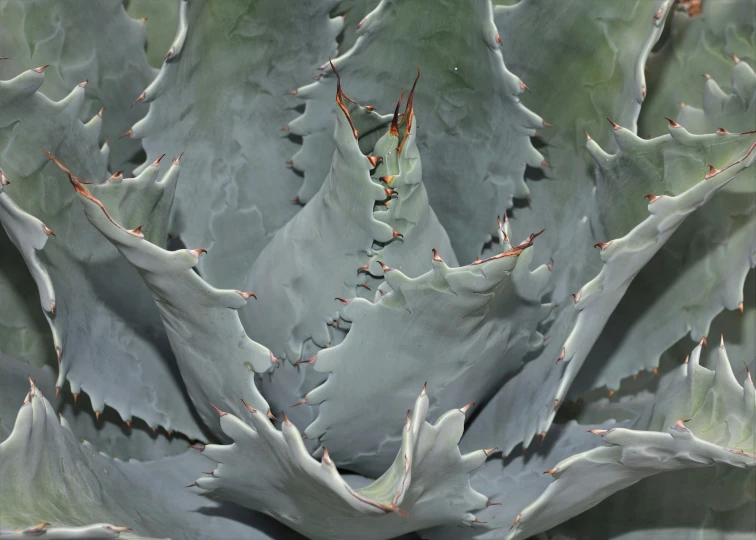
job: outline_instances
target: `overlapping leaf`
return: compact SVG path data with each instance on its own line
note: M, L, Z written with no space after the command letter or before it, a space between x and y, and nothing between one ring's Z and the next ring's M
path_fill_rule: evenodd
M72 393L87 392L96 411L102 411L106 403L116 409L125 421L138 416L151 425L178 430L193 438L202 436L186 403L181 384L175 374L175 364L152 301L138 276L87 221L63 175L47 162L43 148L52 152L88 179L99 183L106 179L107 146L100 149L98 143L102 119L97 115L85 125L79 119L86 89L78 85L64 100L53 102L38 91L44 80L41 70L30 70L9 81L0 81L0 165L9 184L4 189L22 210L42 220L58 236L46 244L40 255L50 272L54 292L52 299L44 289L40 297L51 325L59 363L57 387L69 381ZM133 182L151 184L156 176L154 167ZM23 360L40 366L45 360L24 356ZM152 188L147 198L159 198L159 188ZM14 338L3 330L2 343ZM123 177L116 173L110 182L116 183ZM153 207L147 203L142 211L149 212ZM122 204L132 205L127 194Z

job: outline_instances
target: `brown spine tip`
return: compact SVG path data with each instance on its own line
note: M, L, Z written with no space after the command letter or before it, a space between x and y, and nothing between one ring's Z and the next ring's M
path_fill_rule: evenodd
M717 134L722 135L726 135L730 133L730 132L723 128L718 128L716 132Z
M490 448L481 450L485 453L485 454L487 457L489 456L499 448L496 447L492 447Z
M371 291L371 289L369 285L367 283L363 282L358 285L359 286L366 289L366 290Z
M349 304L350 300L349 299L345 299L340 297L337 297L334 299L339 301L344 305L345 305Z
M253 413L257 413L257 410L251 406L242 398L241 400L244 405L249 411Z
M199 487L198 483L196 482L194 482L190 484L185 486L185 488Z
M395 178L395 175L389 175L387 176L383 176L379 179L389 185L391 185L393 182Z
M326 447L324 447L322 462L326 464L327 465L332 466L333 464L332 460L330 458L328 451Z
M352 120L348 110L344 102L345 95L342 89L340 80L340 76L332 61L329 59L329 63L337 79L337 83L336 102L338 106L344 114L352 130L355 140L359 139L358 138L358 132L355 127Z
M741 61L739 57L738 57L733 51L732 56L733 59L736 64L740 62Z
M306 397L303 398L294 404L289 407L295 407L299 406L308 402Z
M550 168L550 164L545 160L543 160L540 165L544 168Z
M305 360L298 360L295 364L297 367L301 364L313 364L317 361L317 356L315 355Z
M511 530L518 524L522 517L522 513L521 513L517 515L513 523L510 527L509 530Z
M247 300L251 297L257 299L257 297L254 293L237 290L235 291L246 300Z
M710 164L711 165L708 165L709 169L707 173L704 177L704 179L709 179L718 174L720 171Z
M222 417L228 414L228 413L221 410L212 403L210 401L210 406L218 413L220 417Z
M436 262L444 262L442 258L439 256L438 252L434 247L432 250L433 257L433 261Z
M172 160L172 164L178 166L180 165L180 161L184 153L185 152L181 152L177 157Z
M284 423L287 425L292 425L291 421L290 421L285 412L286 411L281 411L282 417L283 415Z
M397 137L399 136L398 124L399 110L403 99L404 91L403 89L395 108L394 115L393 115L389 130L389 135Z
M359 29L363 26L366 20L364 17L358 24L356 28Z
M425 396L427 393L427 381L426 381L423 386L420 396Z
M130 129L123 134L119 136L119 140L121 138L130 137L133 135L133 131L134 130Z
M588 433L590 433L604 437L602 436L606 435L609 431L610 430L601 429L591 429L593 430L588 430Z
M197 445L193 445L189 446L189 448L197 450L201 452L203 452L205 448L205 446L201 444L195 444Z
M266 414L268 418L276 422L280 422L272 413L270 409L269 408Z
M112 174L111 177L105 182L109 182L114 180L121 179L123 176L123 170L119 170Z
M608 393L608 397L612 397L616 392L615 390L610 390Z
M555 468L549 469L543 472L543 474L553 474L558 470L555 466Z
M495 37L495 40L497 44L502 45L502 41L499 34L497 33Z
M559 399L554 399L553 406L552 410L556 410L559 404Z
M392 237L395 238L400 237L398 238L403 238L403 234L402 234L395 230L393 230L392 233Z
M653 18L656 20L662 19L661 18L664 12L664 6L660 7L654 15Z
M520 81L519 86L522 91L526 91L531 92L531 91L527 85L522 81Z
M152 164L152 166L157 167L159 167L159 165L161 161L165 156L167 154L162 154L160 157L155 160Z
M578 303L580 299L582 294L582 290L576 293L572 293L571 295L574 303Z
M77 86L83 88L88 84L88 79L78 84Z
M751 386L755 386L752 379L750 370L748 365L743 361L746 372L746 377L745 382L751 385Z
M566 352L565 348L562 348L561 352L559 356L556 361L557 364L565 358Z
M142 238L144 237L143 233L141 232L142 228L142 226L141 225L136 228L130 231L129 232L133 235Z
M366 157L368 161L373 168L377 167L377 165L383 161L383 158L379 156L375 156L369 155Z
M680 126L677 122L667 117L664 118L668 121L670 127L675 128L679 128Z
M131 420L125 420L125 423L128 429L131 429Z
M99 421L101 415L101 412L99 411L95 411L96 421L96 422L100 422Z
M644 196L644 198L648 199L650 204L654 203L656 201L662 197L652 194L649 193Z
M623 128L617 124L612 120L609 118L607 118L607 119L611 125L612 125L614 130L619 130Z
M164 57L164 61L168 60L168 59L174 55L175 51L174 47L171 47L167 52Z
M385 273L389 272L389 271L393 270L393 269L381 261L377 261L377 262L384 272Z
M703 336L700 341L700 345L704 347L707 347L708 344L706 336Z
M702 74L702 77L706 79L707 80L711 80L712 78L709 73L706 73Z
M43 65L33 69L32 71L39 73L42 73L48 66L49 68L49 64L47 65Z
M288 132L290 131L290 127L288 124L286 125L282 128L280 129L283 131Z
M591 141L592 139L587 130L584 130L584 131L586 138L587 141Z
M55 398L58 399L60 392L61 388L58 386L56 386L55 389Z
M604 251L611 243L611 241L607 242L598 242L593 246L594 248L599 247L601 251Z
M373 106L371 106L367 105L369 106L364 106L364 109L369 112L375 111L375 107Z
M503 503L493 502L487 499L486 503L486 507L493 506L501 506L502 504Z
M49 228L45 225L43 223L42 228L46 235L51 236L56 236L54 232Z
M472 407L475 405L475 402L470 402L458 410L464 414Z
M200 255L208 253L207 252L207 250L203 248L196 248L198 249L189 250L185 250L199 259Z
M738 305L738 309L741 316L744 315L744 303L742 300Z
M72 396L73 396L74 406L76 406L78 397L78 393L73 393Z

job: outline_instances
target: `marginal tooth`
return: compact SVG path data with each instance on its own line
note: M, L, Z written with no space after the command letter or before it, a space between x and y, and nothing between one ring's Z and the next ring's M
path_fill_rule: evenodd
M677 128L682 127L677 122L667 117L664 118L669 122L669 126L672 128Z
M212 408L218 413L220 417L222 417L228 414L228 413L221 410L212 403L209 403Z
M512 530L518 523L521 519L522 517L522 513L521 513L517 515L514 521L510 527L509 530Z
M659 196L652 194L648 193L650 194L647 194L643 197L649 200L649 204L651 204L653 203L662 197L663 196Z
M713 165L710 164L708 165L709 169L708 173L704 176L704 179L709 179L716 175L721 171L715 168Z
M439 255L436 249L434 249L436 248L432 249L433 257L433 261L435 262L439 262L443 263L444 262L442 258Z

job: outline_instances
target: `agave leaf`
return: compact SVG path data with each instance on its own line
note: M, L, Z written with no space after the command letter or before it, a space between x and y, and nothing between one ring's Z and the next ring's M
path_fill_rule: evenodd
M164 431L152 432L149 426L143 421L135 420L127 426L113 409L107 408L101 413L95 414L91 407L91 402L86 393L79 394L75 402L70 392L63 389L53 402L56 411L66 419L70 428L76 437L87 442L102 453L127 461L131 459L142 461L151 461L171 455L177 455L187 450L190 442L177 434L168 436ZM56 374L52 367L47 365L37 368L0 353L0 371L3 375L0 385L0 440L5 440L11 433L16 416L19 402L24 399L26 382L29 376L35 381L35 386L51 397L55 392Z
M753 163L756 138L754 134L732 135L693 135L674 123L669 135L649 141L641 140L627 130L619 128L614 131L619 149L615 154L606 154L592 141L588 141L588 147L596 162L598 170L597 197L603 207L616 209L602 217L603 227L611 241L598 244L603 267L596 277L574 293L573 302L578 316L565 310L559 313L549 332L549 342L539 358L527 364L500 393L493 404L502 414L524 403L542 403L529 413L532 420L506 421L498 429L500 443L507 453L520 439L527 445L535 434L547 430L570 385L599 334L635 276L664 244L687 217ZM648 216L643 220L643 193L649 193ZM628 375L638 370L626 367ZM645 191L653 182L654 190Z
M220 533L232 537L256 539L291 538L291 532L276 531L275 524L263 516L237 512L235 508L211 502L183 488L207 461L198 453L192 452L147 463L120 461L99 453L89 444L78 441L63 418L59 421L54 409L33 383L17 416L13 432L0 446L3 458L0 464L0 500L3 510L1 518L3 528L27 527L29 523L48 522L69 527L78 527L105 521L133 528L135 534L165 538L186 539L218 537Z
M512 198L528 195L523 176L526 164L539 168L544 158L530 144L529 138L544 121L519 103L518 95L523 92L520 79L509 72L502 61L490 2L455 1L435 4L431 10L426 3L416 0L384 0L365 18L353 47L333 62L347 83L347 91L381 110L391 109L402 84L419 66L423 74L415 94L415 104L425 122L425 129L418 134L418 147L424 160L425 181L432 206L449 234L455 251L462 262L470 262L480 254L481 246L490 238L492 217L512 205ZM299 196L305 201L315 193L326 176L333 145L329 142L334 106L332 99L336 83L332 70L326 70L318 81L298 90L298 95L306 101L305 113L290 124L291 132L303 136L303 147L293 158L294 167L304 171L305 181ZM330 144L331 152L323 151Z
M276 430L263 412L250 408L251 426L232 414L221 413L221 424L225 432L234 442L230 446L207 445L202 453L218 464L212 475L197 480L198 487L210 490L209 497L231 500L252 509L263 511L313 539L346 539L358 536L370 539L387 539L432 525L465 523L474 526L476 518L472 513L485 508L488 499L470 487L468 474L483 464L491 450L480 450L462 455L457 447L464 425L464 409L450 410L431 425L425 421L430 401L423 389L403 427L401 447L393 462L382 476L367 486L355 489L339 474L333 461L325 451L320 463L309 455L298 430L285 416L281 431ZM275 489L259 490L261 484Z
M245 310L245 324L254 339L269 346L276 355L293 363L303 359L303 348L308 340L320 348L331 345L338 329L330 330L339 319L339 300L351 299L364 290L363 296L370 294L370 276L382 274L380 263L398 268L413 278L431 269L430 249L437 248L456 265L449 239L429 205L427 195L421 181L422 169L417 149L410 94L405 118L406 130L401 152L396 151L400 143L396 117L389 130L371 149L372 156L364 155L354 134L354 123L346 107L337 111L335 136L336 146L328 178L313 199L275 235L251 269L246 287L259 291L259 302L251 309ZM344 105L346 97L338 87L337 102ZM390 184L371 179L371 169ZM377 167L369 159L383 160Z
M137 537L133 535L126 534L121 536L122 532L130 530L128 527L121 527L110 524L103 523L78 527L58 527L54 526L50 527L50 523L43 522L36 525L27 527L21 527L14 530L1 530L0 533L4 539L11 540L22 540L27 539L31 536L35 536L44 535L46 540L103 540L115 538L122 538L125 540L132 540L141 538L145 540L151 540L144 537Z
M335 51L335 39L342 26L342 18L330 19L328 13L337 1L298 0L283 3L273 0L250 2L246 0L181 1L178 31L157 79L137 97L151 106L145 118L132 127L131 137L141 138L148 157L147 164L164 152L175 156L184 151L185 180L179 185L171 230L188 245L199 245L211 250L219 258L201 263L200 270L215 286L239 286L265 242L298 211L298 205L291 204L302 179L285 165L297 146L282 129L295 115L296 97L286 94L309 79L312 68L326 60Z
M597 219L607 210L595 202L593 163L584 148L586 133L607 151L615 148L612 125L606 121L607 117L633 132L646 91L643 66L652 47L662 33L665 13L671 8L668 0L633 0L619 5L599 0L571 0L556 2L541 0L523 0L512 6L499 6L493 11L502 42L501 50L507 66L520 76L532 91L521 95L524 103L555 125L538 131L549 168L545 168L546 178L529 178L528 185L531 198L527 206L514 208L511 215L518 230L546 230L543 243L536 251L535 262L544 263L552 259L554 270L551 286L555 302L560 302L599 270L598 262L590 253L590 246L600 240L601 226Z
M606 445L572 457L558 463L551 473L555 480L540 497L518 515L509 538L525 538L554 526L591 507L604 498L651 475L688 468L707 467L719 464L746 469L756 467L756 391L749 376L742 387L734 377L722 342L715 372L698 365L702 344L694 349L689 361L678 369L660 390L655 403L636 424L635 429L618 428L596 431ZM752 484L756 479L751 470L738 477ZM590 477L590 489L579 486Z
M129 107L136 94L151 81L156 73L149 66L144 52L145 30L143 23L131 19L124 10L121 0L101 0L90 4L72 0L3 0L0 4L0 49L7 60L0 62L0 80L7 79L22 71L47 65L46 76L40 91L53 100L63 99L75 85L88 80L87 89L78 119L89 119L102 109L106 110L102 125L102 134L110 139L110 160L113 170L126 169L129 175L134 165L128 162L141 148L138 141L117 138L145 114L143 110Z
M106 403L116 409L125 421L136 415L151 425L178 430L193 438L203 437L185 400L180 380L174 375L175 365L164 333L160 331L158 315L146 289L132 269L87 221L66 181L48 163L42 148L50 150L88 179L99 182L106 178L107 146L100 150L98 141L102 119L97 115L85 125L78 120L86 90L78 85L64 100L53 102L37 91L44 79L44 73L30 70L9 81L0 81L0 163L9 182L4 189L23 210L44 221L57 235L40 254L51 273L55 301L54 308L42 290L43 307L50 321L59 364L57 386L61 388L67 379L75 395L83 389L89 394L96 411L102 411ZM160 194L153 187L143 201L148 212ZM151 170L133 181L139 185L155 177ZM159 229L161 224L144 221L145 229ZM101 365L104 348L108 351L108 365ZM41 366L42 361L24 356L24 360ZM115 183L122 177L116 173L111 181ZM131 206L128 195L122 204Z
M412 390L426 381L434 394L432 412L445 410L466 397L483 402L499 387L507 375L519 369L527 355L542 346L543 338L536 328L551 312L551 306L541 304L540 298L549 277L545 266L529 270L534 234L524 242L490 259L459 268L449 268L439 256L432 259L432 270L414 279L395 269L385 268L386 292L373 303L361 298L352 299L342 310L343 318L351 322L351 329L342 344L319 352L313 360L315 370L329 373L328 381L306 395L306 403L320 405L318 418L305 430L309 438L318 437L322 445L328 447L334 462L372 477L387 466L400 443L400 433L391 424L402 414L400 397L411 398ZM381 396L386 388L392 388L392 400L386 401ZM361 418L359 432L354 429L354 417ZM376 432L386 434L381 441L374 440Z
M166 251L149 240L163 237L160 225L166 223L179 174L180 158L175 158L169 170L158 180L158 163L144 170L139 177L100 185L87 185L71 173L67 167L58 161L59 167L65 171L82 205L86 217L95 228L103 234L138 271L153 296L188 391L202 420L217 434L222 436L214 409L217 405L236 412L242 409L238 397L266 411L267 404L255 385L254 374L270 370L278 360L265 348L248 338L235 311L244 306L253 294L237 290L221 290L210 286L193 270L205 249ZM158 226L142 227L146 215L151 213Z
M55 294L49 272L45 263L40 257L39 253L44 247L53 231L38 219L23 211L9 196L5 188L9 182L0 168L0 223L9 240L22 256L23 263L19 265L13 259L13 247L4 246L3 253L9 258L0 271L2 278L3 319L2 324L7 330L2 332L3 349L9 352L30 352L30 361L36 365L43 363L48 351L33 350L29 351L29 334L38 337L49 333L42 330L32 314L40 311L28 309L24 293L30 289L39 291L38 296L47 324L52 325L52 314L55 310ZM30 284L27 275L22 270L24 262L34 282ZM13 336L22 334L16 346ZM24 286L24 291L15 289L14 285Z
M125 0L124 5L127 13L131 18L140 20L145 24L147 32L146 39L146 52L149 65L155 68L161 68L166 53L170 47L173 34L178 25L179 5L181 0Z
M749 269L756 266L756 170L748 169L708 201L705 206L686 219L684 224L645 268L618 307L587 361L587 365L572 388L574 395L603 384L615 390L620 379L640 370L657 368L660 354L688 333L695 342L708 335L712 319L724 309L737 310L744 303L743 284ZM682 109L677 122L689 129L689 121L697 132L707 129L725 138L730 137L725 131L751 128L756 117L750 111L756 106L756 73L742 60L734 65L733 78L740 93L724 94L712 79L704 83L705 111L689 106ZM656 190L651 177L645 176L646 181L633 180L636 195ZM614 191L616 186L611 186L606 192ZM669 160L669 167L678 166Z
M648 98L644 104L639 121L639 135L643 137L662 135L665 131L664 117L674 118L680 110L681 104L701 108L706 104L699 89L704 74L718 81L727 81L730 76L733 55L752 64L756 61L756 23L753 14L756 9L756 0L721 0L715 3L701 2L693 13L679 6L671 12L667 21L670 31L660 48L648 57ZM747 127L734 129L726 126L716 126L702 131L709 132L718 127L724 127L732 131L743 131L751 129L754 123L752 115ZM695 126L680 122L690 130L696 132ZM749 121L747 116L740 121Z

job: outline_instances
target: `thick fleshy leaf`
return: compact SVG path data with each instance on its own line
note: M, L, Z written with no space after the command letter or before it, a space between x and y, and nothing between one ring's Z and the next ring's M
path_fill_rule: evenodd
M148 463L124 462L99 453L88 443L80 443L63 419L59 420L54 409L33 384L18 414L12 434L0 446L0 500L3 510L0 519L3 528L27 527L30 523L49 522L58 526L77 527L102 522L109 522L133 528L135 534L176 539L217 538L221 536L250 539L295 538L293 531L286 531L264 516L240 511L234 507L211 502L184 488L207 462L200 453L192 452Z
M521 77L531 91L521 95L524 104L539 113L553 125L539 130L539 135L549 167L544 170L546 178L528 178L530 200L527 206L513 208L512 215L513 223L518 230L539 230L545 228L544 241L536 250L535 262L545 263L552 259L554 268L551 286L555 302L561 302L599 270L598 261L590 255L591 246L602 239L599 218L605 210L595 202L593 163L584 148L586 132L607 151L615 148L612 125L606 121L607 117L633 131L646 93L643 66L652 47L662 33L665 14L672 3L668 0L633 0L619 4L597 0L567 0L556 2L541 0L523 0L512 6L497 6L493 12L502 42L501 50L507 66Z
M662 40L661 47L649 56L647 68L648 96L639 119L639 135L643 138L665 134L665 117L675 118L682 104L702 109L706 102L700 91L702 76L710 76L713 80L728 83L734 55L755 65L756 61L756 21L752 15L756 10L756 0L720 0L715 2L690 2L696 9L688 10L683 2L678 2L666 21L670 31ZM750 121L747 116L740 120L751 123L741 131L753 129L754 118L751 112ZM696 132L694 125L682 124L691 131ZM737 130L723 126L732 131Z
M510 538L525 538L554 526L596 505L598 501L644 478L655 474L688 468L705 467L721 464L743 469L756 468L756 391L749 376L742 387L734 377L722 342L719 349L719 357L715 372L698 365L702 344L693 351L688 362L679 368L660 389L655 402L637 422L634 429L621 428L595 431L606 445L559 462L549 473L556 479L536 501L523 510L516 518ZM756 475L744 471L742 477L749 485L756 481ZM590 479L590 487L584 485Z
M52 317L55 311L55 294L49 272L45 262L41 258L39 253L45 246L49 238L54 232L38 219L22 210L6 192L5 187L9 182L0 168L0 224L12 246L2 239L4 263L0 272L0 291L3 307L1 318L1 324L5 329L0 340L4 351L11 353L27 353L34 345L29 343L31 337L46 341L41 338L43 332L32 314L24 294L29 289L36 288L41 306L48 325L52 325ZM35 350L36 356L29 356L31 363L38 365L43 364L50 351ZM12 251L15 246L22 258L23 262L17 268ZM34 282L29 281L23 269L24 262ZM23 292L16 287L24 287Z
M252 294L236 290L221 290L210 286L193 270L205 249L168 251L150 242L150 238L162 238L161 224L166 223L179 174L179 159L175 158L167 173L159 181L157 164L148 168L136 178L98 186L85 184L60 163L76 192L89 222L106 237L137 270L153 296L188 392L201 418L217 435L222 436L214 408L218 406L234 411L243 410L239 397L266 411L267 404L256 387L253 374L270 370L278 360L265 348L248 338L235 311L244 306ZM147 215L151 215L156 225L141 227ZM104 201L117 203L105 205Z
M424 162L424 179L432 206L449 234L455 251L461 262L472 262L495 230L492 226L494 216L512 205L512 197L524 197L528 194L523 178L526 165L540 167L544 157L531 146L529 139L543 124L543 120L520 104L518 95L524 91L520 79L508 71L501 57L490 1L460 0L434 4L432 8L419 0L384 0L364 19L354 46L333 62L345 81L345 90L381 110L391 110L404 82L420 67L422 76L415 93L415 105L425 126L418 134L418 147ZM299 89L297 94L307 101L305 113L290 124L291 132L303 136L303 147L293 158L294 167L304 171L305 182L299 195L303 201L312 197L326 176L333 145L330 138L334 108L332 97L337 84L333 72L328 68L317 82Z
M433 396L431 412L439 413L464 400L484 401L499 388L506 377L520 368L528 354L542 346L543 338L536 328L551 312L551 306L540 304L549 273L546 265L530 271L533 234L525 242L490 259L459 268L449 268L439 256L433 258L431 271L413 279L394 269L387 268L384 273L388 293L377 296L375 303L356 297L342 309L343 317L351 322L351 329L342 344L319 352L314 359L314 369L329 373L328 381L306 395L306 403L319 405L319 417L305 430L309 438L319 437L321 445L328 447L335 463L373 477L388 465L400 443L401 434L394 425L402 413L402 402L412 398L413 389L427 381ZM353 418L360 418L359 430L355 430ZM389 387L392 398L386 401L385 392ZM375 433L385 434L381 440L376 440Z
M59 364L57 387L69 381L72 393L87 392L96 411L102 411L106 404L112 406L126 421L135 415L150 424L180 431L192 438L201 438L202 434L190 411L165 334L161 329L158 314L148 292L136 273L88 222L64 176L48 163L42 148L52 152L88 180L101 183L107 176L105 163L108 149L97 146L102 119L97 115L85 125L79 119L86 89L78 85L64 100L53 102L38 91L45 77L40 71L30 70L9 81L0 81L0 164L8 181L5 190L23 210L42 220L57 235L40 254L51 273L55 302L54 309L42 293L43 306L50 321ZM144 212L160 205L160 190L156 186L132 202L127 194L122 202L126 206L145 202ZM153 168L133 181L137 184L153 183L155 174ZM145 217L145 229L163 227ZM40 365L43 361L23 356L24 361ZM116 173L110 181L117 184L123 176Z
M615 390L620 379L643 369L652 369L658 366L659 356L687 333L695 342L708 335L712 319L724 309L737 310L744 300L743 287L747 272L756 265L756 169L748 169L725 187L686 221L642 271L613 315L586 362L586 367L573 385L572 394L579 394L591 388L605 385ZM729 137L727 130L735 132L751 129L756 125L756 73L743 61L733 64L733 86L739 93L725 94L712 79L702 81L705 109L700 110L688 105L680 111L677 122L693 133L716 132L722 137ZM645 175L644 180L632 179L636 196L656 190L652 177ZM605 191L609 192L617 189L610 181ZM614 198L607 206L611 208L620 198ZM668 160L670 167L677 167L673 160Z
M549 343L540 357L526 365L498 395L493 405L503 414L525 403L540 403L528 413L530 420L504 423L498 427L500 438L496 440L508 451L521 439L528 445L534 434L547 430L577 373L599 334L635 276L665 243L686 218L714 196L717 191L732 181L740 181L739 173L746 171L756 157L756 135L692 135L674 123L669 135L649 141L641 140L627 130L620 128L614 131L619 149L615 155L606 154L591 140L587 145L597 164L597 197L602 207L614 209L602 216L603 227L608 233L610 241L598 244L603 267L596 277L574 293L573 302L577 312L562 311L549 331ZM644 219L643 193L648 194L650 215ZM626 376L638 370L627 367Z
M141 148L138 141L117 138L144 115L144 110L129 107L136 94L153 79L155 72L148 64L144 51L145 33L144 23L131 19L124 10L122 0L100 0L90 3L83 3L77 0L3 0L0 4L0 51L7 60L0 62L0 80L8 79L20 72L49 64L41 90L49 99L62 100L75 85L87 80L87 91L78 116L81 120L89 119L104 107L102 135L110 139L110 158L112 170L125 169L129 175L134 164L128 162Z
M333 344L334 330L329 330L339 319L339 300L352 299L361 290L364 296L370 295L369 276L382 276L381 263L397 268L412 278L431 270L431 249L436 248L456 265L449 239L429 205L427 195L421 181L422 169L415 141L416 124L411 107L410 95L405 120L407 133L398 152L400 142L396 121L371 150L373 155L365 156L354 134L354 124L346 107L337 111L335 136L336 146L328 178L312 200L274 236L252 268L244 288L258 291L259 302L245 312L245 322L252 338L270 347L275 354L294 363L303 359L303 348L308 341L321 348ZM339 87L336 102L344 105L345 97ZM370 178L372 169L385 181L381 183ZM376 157L383 161L376 167Z
M469 473L483 464L491 450L480 450L462 455L457 446L464 427L464 409L455 409L444 414L432 425L425 421L430 402L424 390L416 400L413 412L407 411L401 437L401 447L394 461L380 478L364 487L354 488L342 477L326 451L320 463L309 455L297 428L284 416L281 432L276 430L265 413L252 408L244 417L250 418L251 426L232 414L221 412L221 427L234 444L228 446L206 445L202 454L219 463L211 475L196 480L200 488L211 490L209 497L231 500L252 509L264 512L313 539L333 540L354 538L387 539L433 525L465 523L469 526L475 525L475 512L485 508L488 499L470 487Z
M253 261L273 234L300 209L292 203L302 179L285 165L298 146L282 129L296 114L297 99L288 93L309 79L315 68L335 52L336 38L343 24L341 17L330 19L329 12L337 0L254 1L240 0L181 1L178 31L156 80L139 96L140 101L151 104L146 118L133 126L132 137L142 138L149 162L165 152L174 156L186 151L184 180L179 184L171 232L180 236L185 243L211 249L216 258L202 262L200 270L214 286L239 287Z

